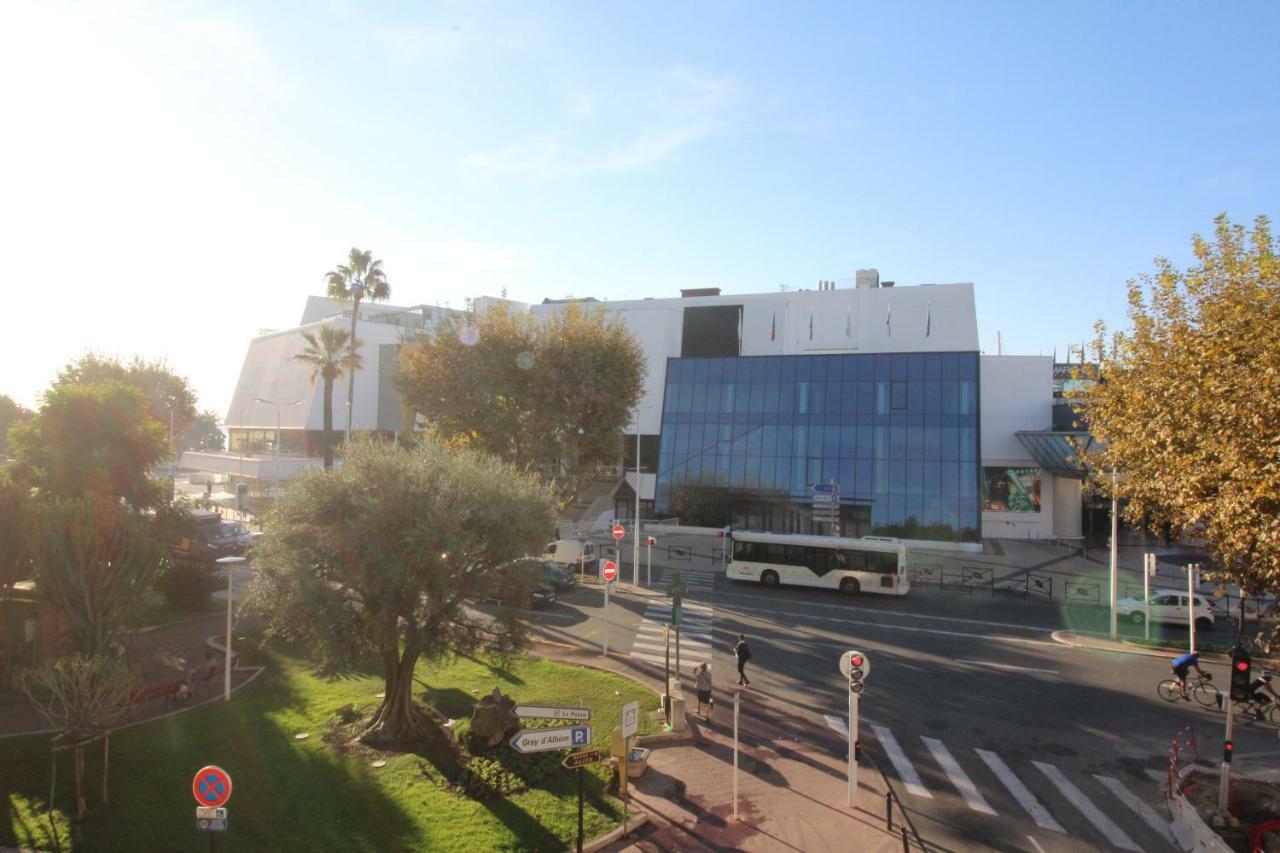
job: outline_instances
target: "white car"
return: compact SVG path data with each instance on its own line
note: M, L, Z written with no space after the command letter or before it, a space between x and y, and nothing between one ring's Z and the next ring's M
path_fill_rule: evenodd
M1187 625L1189 613L1187 591L1162 589L1153 591L1149 599L1151 621ZM1214 621L1213 609L1208 599L1203 595L1197 593L1194 597L1195 625L1197 630L1207 630L1213 627ZM1117 616L1130 619L1135 624L1142 624L1145 618L1144 602L1138 598L1124 598L1117 602Z

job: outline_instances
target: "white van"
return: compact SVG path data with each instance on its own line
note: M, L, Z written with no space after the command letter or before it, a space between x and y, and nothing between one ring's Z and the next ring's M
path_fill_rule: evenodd
M595 543L575 540L560 539L550 543L545 548L543 558L575 571L577 571L580 564L585 571L596 571L598 555Z

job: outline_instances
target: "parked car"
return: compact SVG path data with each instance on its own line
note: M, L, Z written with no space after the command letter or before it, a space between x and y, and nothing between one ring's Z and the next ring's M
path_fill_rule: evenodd
M1189 616L1188 595L1186 591L1162 589L1151 592L1149 599L1151 621L1187 625ZM1143 600L1139 598L1124 598L1117 602L1117 616L1130 619L1135 624L1142 624L1146 617ZM1196 593L1194 604L1195 623L1197 630L1207 630L1213 627L1214 621L1213 609L1207 597Z
M561 566L552 560L529 557L516 562L532 571L544 582L550 585L559 591L569 590L575 587L577 582L574 572Z
M252 545L253 537L246 525L242 522L230 521L223 521L219 526L218 530L213 536L211 541L215 550L221 552L220 556L239 556L248 553Z
M219 513L207 510L190 510L186 512L187 535L181 538L174 547L174 553L179 559L210 561L223 557L243 554L247 547L247 541L243 546L237 541L236 534L224 532L223 527L225 523Z
M545 581L540 562L531 560L517 560L495 569L490 580L485 597L491 600L515 606L539 609L547 607L556 602L556 592L553 586Z

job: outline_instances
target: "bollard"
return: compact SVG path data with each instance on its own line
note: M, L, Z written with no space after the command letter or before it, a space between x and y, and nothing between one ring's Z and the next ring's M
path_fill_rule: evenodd
M903 848L903 853L909 853L909 841L906 827L904 825L901 829L901 836Z
M891 833L893 831L892 810L892 793L887 791L885 796L886 806L886 813L887 831Z

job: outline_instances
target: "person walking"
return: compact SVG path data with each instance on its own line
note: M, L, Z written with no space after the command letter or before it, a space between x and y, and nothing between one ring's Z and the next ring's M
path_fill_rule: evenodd
M712 697L712 676L709 663L703 661L695 670L696 681L695 686L698 703L698 712L708 719L710 713L714 706L714 701ZM707 710L704 714L703 710L704 704Z
M735 647L734 652L737 659L737 669L739 673L739 679L738 684L741 686L748 686L750 682L745 673L745 667L747 662L751 657L751 652L746 640L745 634L740 634L739 640Z

